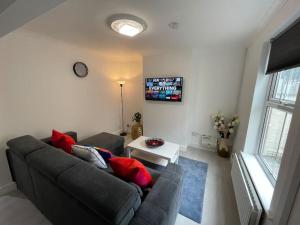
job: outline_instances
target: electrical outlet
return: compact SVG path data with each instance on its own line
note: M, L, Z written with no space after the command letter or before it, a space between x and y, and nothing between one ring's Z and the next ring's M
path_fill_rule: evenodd
M193 131L192 134L192 136L200 136L200 133Z
M201 145L208 148L215 148L217 145L217 138L209 135L202 135L201 138Z

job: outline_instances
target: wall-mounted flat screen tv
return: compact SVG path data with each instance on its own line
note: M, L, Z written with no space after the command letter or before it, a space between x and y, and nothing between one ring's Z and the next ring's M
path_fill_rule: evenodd
M164 78L145 78L145 99L148 100L160 101L181 102L182 100L183 78L184 77L166 77Z

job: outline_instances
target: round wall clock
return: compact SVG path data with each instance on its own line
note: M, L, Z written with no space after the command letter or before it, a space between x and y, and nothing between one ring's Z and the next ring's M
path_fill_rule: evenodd
M73 70L76 76L80 77L82 78L87 76L88 74L88 68L86 64L82 62L76 62L73 66Z

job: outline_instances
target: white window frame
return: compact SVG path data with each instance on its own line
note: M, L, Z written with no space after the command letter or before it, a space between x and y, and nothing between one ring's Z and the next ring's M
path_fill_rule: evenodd
M294 109L294 105L290 102L286 101L281 101L277 99L273 98L278 76L279 76L277 72L276 74L270 75L268 89L268 94L266 95L266 99L264 104L263 117L260 129L258 148L257 152L256 157L262 168L273 185L274 187L276 183L276 180L267 164L261 155L260 156L264 142L266 133L267 130L266 127L268 124L268 117L269 113L268 112L269 108L273 108L284 111L284 112L293 113Z

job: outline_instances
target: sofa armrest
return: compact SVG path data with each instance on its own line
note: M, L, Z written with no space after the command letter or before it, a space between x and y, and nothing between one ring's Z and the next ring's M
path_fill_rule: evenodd
M131 221L129 225L173 225L175 222L180 204L182 185L183 176L181 166L173 164L169 164L166 169L158 179L140 207Z

